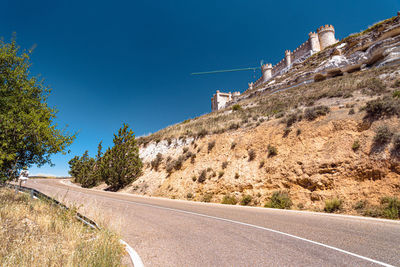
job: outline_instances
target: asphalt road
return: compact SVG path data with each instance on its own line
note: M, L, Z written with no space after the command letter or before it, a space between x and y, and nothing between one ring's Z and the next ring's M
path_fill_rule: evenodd
M34 188L59 200L81 206L81 211L95 219L100 218L119 226L122 238L134 248L140 256L145 266L392 266L400 266L400 222L351 216L334 215L319 213L278 210L271 209L224 205L138 196L129 194L83 189L64 181L47 179L35 179L27 182L26 186Z

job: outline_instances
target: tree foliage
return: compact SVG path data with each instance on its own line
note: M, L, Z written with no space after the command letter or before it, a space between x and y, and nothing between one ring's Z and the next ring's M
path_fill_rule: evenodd
M31 166L35 164L39 166L49 163L51 164L50 155L61 152L65 153L66 148L71 144L76 135L68 133L64 130L59 129L54 121L57 111L48 105L47 101L51 91L38 76L33 76L30 71L31 65L30 59L31 51L22 51L13 39L10 43L0 42L0 179L10 180L17 177L21 169Z
M97 154L95 159L89 158L86 151L82 157L76 156L69 161L70 167L69 173L74 177L76 182L80 183L84 187L92 187L103 181L108 185L110 190L117 190L124 187L138 178L142 172L142 162L139 156L139 149L133 132L125 123L119 130L117 134L114 134L113 147L107 149L103 155L102 152L102 143L99 144Z

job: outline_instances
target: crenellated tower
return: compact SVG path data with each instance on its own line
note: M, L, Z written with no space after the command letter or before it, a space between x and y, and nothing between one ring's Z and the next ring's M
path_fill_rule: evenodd
M266 64L261 66L262 70L263 82L265 82L269 80L270 78L271 80L272 74L272 64Z
M290 50L286 50L285 53L285 55L286 67L290 67L292 62L292 54Z
M310 44L312 53L315 53L320 51L321 49L318 34L314 32L310 32L309 35Z
M317 31L319 39L320 46L320 50L322 50L331 45L336 43L337 41L335 37L335 30L333 26L331 25L324 25L326 26L321 26L321 27L317 29Z

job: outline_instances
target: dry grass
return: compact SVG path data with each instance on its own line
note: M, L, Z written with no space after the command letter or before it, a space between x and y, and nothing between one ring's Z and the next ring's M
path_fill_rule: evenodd
M68 211L41 200L31 200L27 194L15 194L14 190L0 188L0 266L120 266L124 252L124 248L119 242L119 238L116 234L104 229L96 231L84 225L74 218L75 210Z

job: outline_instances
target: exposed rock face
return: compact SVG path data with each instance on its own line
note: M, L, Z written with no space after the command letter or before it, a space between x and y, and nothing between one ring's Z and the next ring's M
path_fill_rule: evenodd
M383 122L376 122L365 125L362 114L350 116L347 110L334 108L330 114L313 122L304 121L296 123L294 127L301 130L301 135L292 130L285 138L283 134L285 126L277 119L266 122L255 128L228 133L207 136L201 139L181 141L168 147L164 142L152 143L141 149L141 154L147 163L158 153L163 153L164 160L157 172L147 164L143 176L125 191L157 196L186 199L189 192L195 200L202 201L206 194L212 195L211 201L220 202L223 196L228 193L240 198L247 194L253 196L253 205L262 205L273 192L279 190L288 191L295 205L300 204L308 209L323 209L325 199L337 197L344 200L345 205L349 210L358 200L367 199L372 203L378 203L383 195L400 197L400 159L390 155L390 145L379 152L372 152L374 129ZM171 156L173 160L184 154L183 147L187 147L190 152L197 155L194 160L185 159L180 169L168 174L165 169L167 156ZM394 129L400 129L400 120L392 119L384 122ZM278 152L276 156L268 157L267 146L274 145ZM354 152L351 145L358 139L361 145L359 150ZM196 180L204 170L207 178L202 183ZM249 160L249 149L255 152L255 159ZM207 144L216 140L215 146L210 151ZM232 149L232 143L237 145Z

